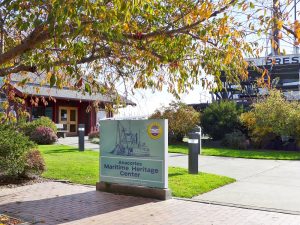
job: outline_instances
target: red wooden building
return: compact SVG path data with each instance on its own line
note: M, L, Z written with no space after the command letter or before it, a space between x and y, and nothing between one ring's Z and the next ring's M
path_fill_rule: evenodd
M19 97L25 98L26 108L30 115L30 120L36 119L42 116L46 116L52 119L57 124L62 124L63 128L66 132L67 136L76 136L78 131L78 124L85 124L86 135L93 131L97 130L98 126L97 126L99 118L98 119L97 114L107 117L111 117L113 116L112 112L106 112L104 109L106 104L113 104L111 97L100 94L94 94L90 95L86 93L81 93L76 90L72 90L69 88L65 88L59 89L55 87L50 88L50 85L40 84L41 77L37 77L32 74L30 75L32 79L23 87L18 85L20 78L17 73L11 77L10 84L16 95ZM128 100L124 100L127 105L135 105L134 103ZM31 102L36 99L39 99L38 103L34 105ZM98 107L94 107L96 102L97 102ZM45 99L44 103L41 99Z

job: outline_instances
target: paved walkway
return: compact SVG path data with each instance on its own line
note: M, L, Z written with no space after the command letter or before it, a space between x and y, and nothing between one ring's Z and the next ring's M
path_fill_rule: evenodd
M260 207L282 211L294 211L300 214L300 161L274 160L264 160L246 159L219 157L205 156L199 156L199 171L228 176L237 179L237 182L220 188L194 198L196 200L209 202L213 202L246 206L255 207ZM169 166L187 167L188 163L188 159L187 155L177 154L169 154ZM69 137L64 139L59 139L59 143L78 147L78 138ZM98 151L100 146L86 141L86 148Z
M272 160L265 160L245 159L207 156L199 156L199 171L213 173L228 176L237 179L237 182L230 184L194 198L195 200L225 203L255 207L261 207L283 211L295 211L300 213L300 161ZM187 167L188 163L188 159L186 155L176 154L169 154L169 165L183 167Z
M78 137L67 137L65 138L59 138L57 144L59 144L71 146L78 148ZM88 136L85 136L85 149L89 149L95 151L99 151L99 144L95 144L91 143L88 139Z
M150 199L111 194L95 191L95 187L65 184L56 182L47 182L43 183L25 186L12 189L0 189L0 213L6 213L37 224L80 224L123 225L127 224L132 225L154 225L186 225L190 224L201 225L282 225L300 225L300 216L287 214L246 209L201 203L174 199L166 201L156 201Z

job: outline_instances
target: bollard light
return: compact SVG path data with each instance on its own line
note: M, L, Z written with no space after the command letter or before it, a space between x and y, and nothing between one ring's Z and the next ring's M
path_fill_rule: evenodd
M199 134L195 133L189 133L188 136L189 139L188 140L189 153L188 160L188 169L190 174L198 174L198 161L199 143Z
M79 149L80 151L84 151L85 147L84 146L85 127L85 124L79 124L78 127L78 131L79 145Z

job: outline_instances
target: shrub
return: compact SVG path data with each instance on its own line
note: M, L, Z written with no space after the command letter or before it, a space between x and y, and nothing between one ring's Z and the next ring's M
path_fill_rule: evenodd
M91 140L95 138L99 138L100 136L100 132L98 131L93 131L88 134L88 139Z
M236 149L247 149L249 145L249 142L244 134L240 131L234 131L234 132L226 134L222 141L222 145L228 147Z
M256 146L263 148L270 145L270 142L278 142L283 136L294 137L298 141L300 137L299 135L300 127L300 116L299 118L300 111L300 107L299 103L295 102L290 102L286 100L281 92L277 90L271 90L266 98L262 99L253 105L250 112L244 113L240 116L240 120L243 125L248 129L249 135Z
M35 147L35 144L27 137L23 134L19 132L10 125L0 125L0 174L6 175L8 176L17 177L25 173L26 167L26 155L31 149Z
M25 168L24 173L25 175L32 174L36 174L38 175L45 171L45 162L39 150L33 149L26 153L25 158Z
M51 128L54 133L57 133L57 128L55 124L50 118L46 117L40 117L40 118L31 122L23 123L25 124L20 125L20 129L23 131L26 136L31 137L33 132L39 127L42 126L46 127Z
M169 106L162 109L161 111L157 110L154 114L150 116L150 119L168 119L169 139L169 143L176 142L181 142L184 136L200 122L200 113L196 111L193 107L189 106L186 105L180 102L176 103L177 102L172 102Z
M209 105L204 111L201 117L201 125L205 134L207 134L215 140L219 140L223 139L226 133L230 133L236 130L240 129L240 124L239 117L243 110L242 108L237 106L235 102L227 101L223 101L219 102L215 102Z
M39 126L41 127L37 127L31 134L30 139L38 144L52 144L56 142L58 138L57 137L57 136L51 128L43 126Z

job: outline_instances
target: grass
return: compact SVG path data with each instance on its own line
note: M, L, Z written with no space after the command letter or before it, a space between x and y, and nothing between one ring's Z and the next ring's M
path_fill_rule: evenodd
M75 183L95 185L96 181L99 176L99 153L92 151L87 151L81 152L76 148L68 146L60 145L40 145L39 149L44 157L46 165L47 170L43 173L43 177L52 179L65 180Z
M205 193L224 185L231 183L235 181L235 179L223 176L216 175L212 174L202 173L202 172L196 175L188 174L187 169L180 168L176 167L169 167L169 186L172 191L172 195L178 197L191 198L191 197Z
M239 158L261 159L283 160L300 160L300 152L288 151L263 150L242 150L226 148L211 148L203 147L201 155L212 156L230 157ZM169 152L174 153L188 154L188 149L187 145L181 144L177 145L170 145L169 148Z
M177 153L184 154L188 154L188 148L187 144L182 143L184 144L169 145L168 148L168 152L171 153Z
M43 177L51 179L67 180L74 183L95 185L99 178L99 153L97 152L87 150L83 152L78 151L78 149L73 147L61 145L40 145L39 149L44 157L46 163L47 171L43 173ZM189 198L212 190L235 181L234 179L222 176L212 174L202 173L195 175L188 174L186 169L174 167L169 167L169 185L172 192L173 196Z

